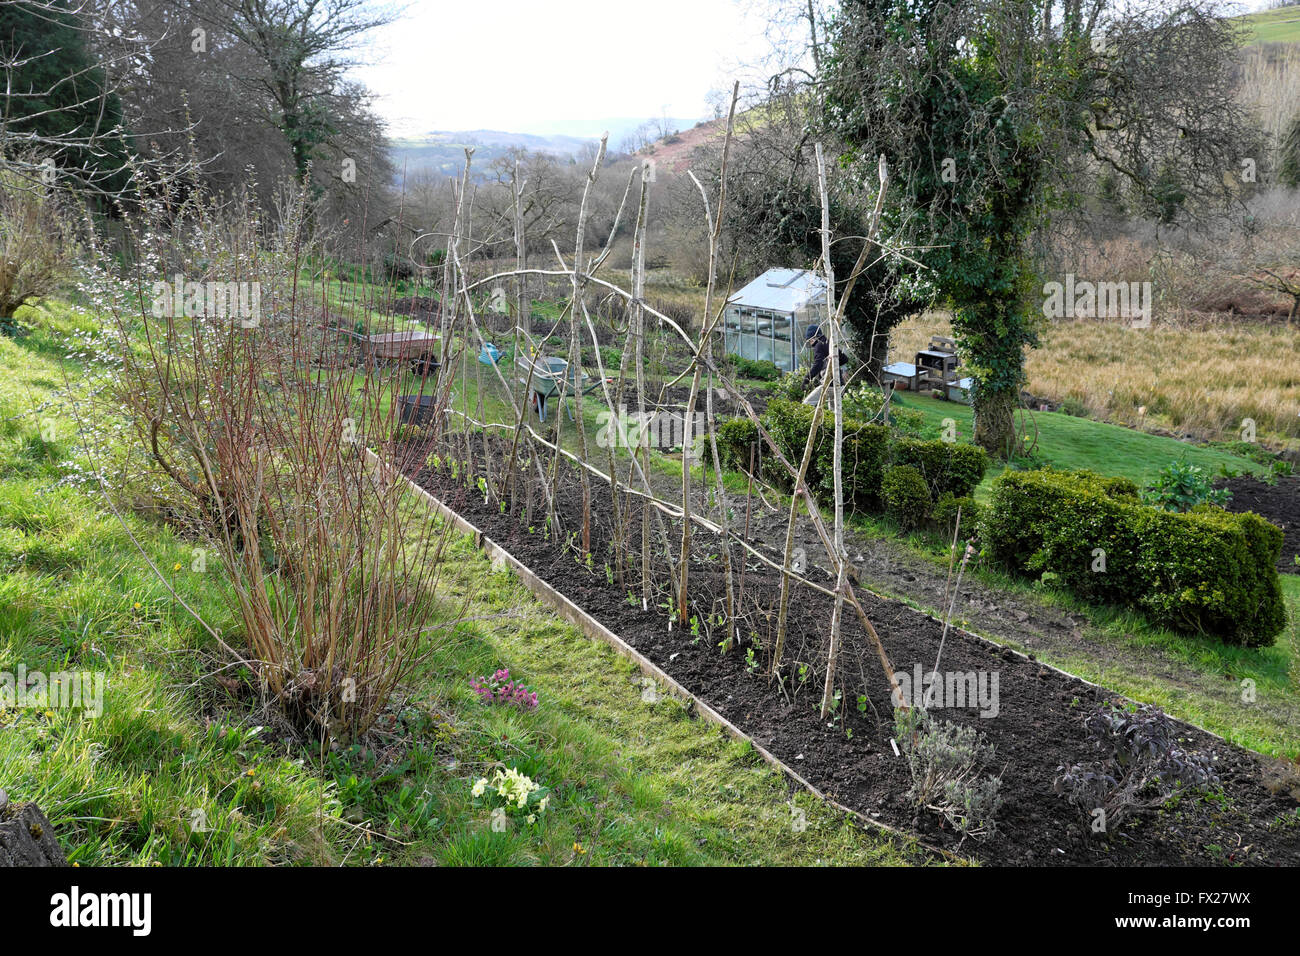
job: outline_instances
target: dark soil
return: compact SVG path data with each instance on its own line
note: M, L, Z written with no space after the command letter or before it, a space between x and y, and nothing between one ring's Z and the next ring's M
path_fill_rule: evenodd
M648 388L649 398L670 410L674 408L684 409L689 399L691 380L685 377L681 382L668 388L661 389L658 385L653 385ZM714 410L716 415L740 416L745 413L735 394L723 387L715 385L714 398ZM745 397L760 416L766 409L772 393L768 388L750 388ZM703 415L707 407L707 379L702 379L696 403L696 411Z
M969 633L949 630L939 670L998 675L997 716L981 717L976 707L936 709L935 716L976 727L997 750L992 771L1002 773L998 833L988 841L960 840L936 813L915 811L904 796L911 783L906 763L892 751L892 704L884 675L857 617L846 608L837 683L845 700L839 719L822 720L818 712L833 599L803 584L793 589L785 668L779 681L766 677L780 577L749 558L739 604L748 646L721 653L719 643L725 636L708 623L724 594L718 542L697 531L694 554L701 558L691 573L692 614L697 628L670 627L667 611L628 594L638 589L639 569L630 566L626 588L609 582L612 501L606 488L593 487L592 570L568 544L581 526L581 493L575 477L565 476L557 503L563 530L546 533L541 512L521 522L445 471L434 472L423 466L430 448L407 448L413 477L690 690L839 802L885 823L910 830L929 843L999 865L1300 865L1300 818L1285 766L1182 723L1177 724L1184 748L1214 753L1222 795L1187 794L1161 809L1134 816L1106 838L1088 835L1085 815L1052 791L1058 767L1089 758L1084 718L1115 696ZM898 673L933 668L943 630L942 623L903 604L857 591ZM806 573L830 586L828 576L813 564ZM667 582L666 567L655 566L654 580ZM631 515L631 528L640 530L639 514ZM757 668L746 662L751 649Z
M1300 555L1300 476L1280 477L1274 486L1250 476L1241 476L1218 483L1219 487L1225 487L1232 491L1232 498L1226 505L1227 510L1238 513L1252 511L1281 528L1284 534L1283 548L1277 565L1280 572L1300 573L1300 569L1295 562L1296 555Z
M428 297L421 297L417 296L400 299L395 301L388 307L387 311L395 315L406 315L423 318L431 322L441 318L441 307L438 300Z

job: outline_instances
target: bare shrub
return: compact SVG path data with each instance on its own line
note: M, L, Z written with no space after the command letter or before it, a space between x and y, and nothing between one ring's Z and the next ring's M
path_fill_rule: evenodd
M69 275L69 266L75 250L69 215L54 187L22 173L9 165L0 168L0 324L11 318L16 310L27 298L47 296Z
M131 275L101 274L86 286L110 320L114 359L105 396L126 417L140 452L136 459L171 499L170 504L223 568L233 591L249 660L265 695L299 731L346 741L366 732L420 656L436 606L436 574L444 537L412 519L414 505L386 444L396 430L400 376L376 362L357 368L339 359L353 344L337 327L351 325L317 303L295 282L308 249L307 209L300 201L268 241L256 204L247 200L222 209L191 197L174 207L160 201L129 220L135 264ZM234 310L213 296L222 289L239 292ZM176 274L187 284L176 297Z
M1177 737L1174 725L1163 712L1146 704L1132 713L1108 704L1084 721L1095 758L1087 762L1058 767L1053 789L1087 816L1094 834L1112 833L1129 815L1158 806L1181 788L1202 788L1218 783L1212 756L1187 750Z

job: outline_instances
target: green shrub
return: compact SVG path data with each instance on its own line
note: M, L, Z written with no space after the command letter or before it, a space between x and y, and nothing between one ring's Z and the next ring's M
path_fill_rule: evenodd
M900 437L895 440L892 455L893 463L912 466L923 476L933 499L937 500L946 493L955 497L969 497L984 475L987 465L987 453L978 446L937 440L931 441L908 437Z
M843 464L845 505L857 512L878 513L883 509L882 482L888 464L909 465L921 475L931 502L946 494L956 498L968 497L982 478L988 461L985 452L976 446L896 436L896 430L880 425L844 417ZM782 398L772 398L762 417L763 425L792 466L799 467L815 410L812 406ZM823 410L823 417L815 442L806 480L814 495L823 503L833 502L834 416ZM719 452L725 468L748 470L750 446L759 441L757 428L746 419L731 419L718 427ZM789 491L789 476L774 460L768 449L763 449L763 477Z
M750 466L751 450L759 444L759 435L757 427L748 417L726 419L717 426L716 433L720 461L724 469L747 472Z
M1228 489L1215 489L1209 477L1202 468L1183 461L1176 461L1162 468L1157 478L1147 490L1145 497L1149 503L1169 511L1186 512L1203 503L1223 505L1232 497Z
M960 513L960 529L957 529L959 539L969 539L977 534L985 512L984 506L971 497L959 497L945 491L934 503L931 519L947 539L951 539Z
M1184 515L1143 508L1139 532L1143 547L1139 570L1146 584L1140 603L1156 619L1176 629L1219 635L1231 643L1252 646L1270 645L1286 624L1285 607L1276 570L1283 537L1281 530L1254 513L1233 514L1206 506Z
M981 529L989 555L1012 570L1038 577L1049 576L1083 598L1109 601L1145 610L1156 622L1178 630L1212 634L1230 643L1248 646L1269 645L1285 625L1285 610L1275 567L1282 544L1282 532L1254 514L1235 515L1203 505L1187 513L1168 512L1141 502L1133 482L1084 472L1007 472L994 483L992 503Z
M754 360L732 354L730 361L737 374L741 377L762 381L776 381L781 378L782 372L773 362L766 360Z
M932 500L925 479L915 467L908 465L895 465L885 472L882 483L882 492L887 514L897 520L901 527L906 530L918 527L929 518L932 506Z
M844 388L842 404L845 415L862 421L884 423L882 414L884 405L884 395L881 390L868 384L865 383Z
M886 426L869 424L845 418L843 431L842 466L844 501L853 510L877 512L880 508L880 490L889 447L889 430ZM791 465L797 468L801 462L814 412L813 406L773 398L763 416L764 425ZM833 502L834 416L824 411L805 481L820 501ZM777 466L767 472L769 480L779 481L788 486L787 478Z
M776 381L774 395L777 397L796 402L800 402L807 393L807 388L804 373L796 370L784 374Z
M924 412L904 406L898 396L894 395L889 404L888 422L884 421L885 394L882 390L869 384L864 383L844 389L843 407L846 418L891 425L896 434L921 437L927 429Z

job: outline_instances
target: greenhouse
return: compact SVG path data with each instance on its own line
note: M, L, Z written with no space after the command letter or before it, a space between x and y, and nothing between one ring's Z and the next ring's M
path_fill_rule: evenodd
M801 365L800 355L806 329L821 322L826 316L826 285L824 277L808 270L773 268L757 277L730 297L724 313L725 348L728 353L748 359L770 361L783 371L797 370Z

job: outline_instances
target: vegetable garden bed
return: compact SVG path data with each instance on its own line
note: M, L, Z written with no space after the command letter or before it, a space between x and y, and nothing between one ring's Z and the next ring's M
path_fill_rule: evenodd
M433 447L413 442L401 447L406 471L417 483L494 539L545 581L835 801L878 822L913 832L930 844L997 865L1085 865L1300 864L1300 788L1284 766L1187 724L1174 723L1185 750L1213 752L1220 788L1185 792L1155 810L1135 814L1108 836L1090 835L1087 817L1052 790L1059 768L1091 757L1083 720L1107 701L1125 703L1119 696L956 628L947 632L940 671L997 676L996 707L946 707L934 715L979 730L996 749L990 770L1001 773L1003 804L997 815L997 833L986 841L962 840L934 813L916 811L904 795L912 782L905 761L893 750L893 704L874 651L856 617L845 616L838 680L844 696L832 719L822 720L817 712L833 598L805 583L793 588L786 668L779 679L766 674L767 627L775 616L780 575L749 559L739 603L748 642L723 654L710 620L724 593L720 560L699 547L690 577L692 628L669 627L669 614L618 587L605 561L611 536L609 488L594 487L591 561L570 547L563 530L546 528L540 513L524 522L495 500L487 500L474 473L426 465ZM861 600L900 675L933 668L943 634L943 623L902 604L860 591ZM561 470L556 506L562 528L581 527L581 486L567 467ZM736 547L732 560L739 569L746 556ZM833 584L815 569L809 578Z

